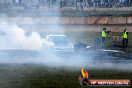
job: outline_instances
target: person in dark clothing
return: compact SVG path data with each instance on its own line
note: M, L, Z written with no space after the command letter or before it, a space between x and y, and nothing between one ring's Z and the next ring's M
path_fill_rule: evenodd
M83 0L78 1L80 2L80 7L82 11L83 9L83 3L84 5Z
M51 3L51 7L53 8L55 6L56 2L56 0L52 0Z

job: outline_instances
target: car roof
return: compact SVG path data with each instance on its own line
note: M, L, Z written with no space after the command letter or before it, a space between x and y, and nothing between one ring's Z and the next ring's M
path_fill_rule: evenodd
M67 36L65 35L48 35L49 37L52 36Z

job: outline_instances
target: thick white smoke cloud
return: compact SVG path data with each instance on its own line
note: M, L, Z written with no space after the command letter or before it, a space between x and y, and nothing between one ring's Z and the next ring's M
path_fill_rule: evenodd
M2 42L6 42L4 43L6 48L8 47L8 49L30 49L35 50L33 49L38 49L42 48L42 40L40 36L37 32L32 32L28 37L26 34L25 30L24 30L20 28L15 24L8 23L4 22L5 23L0 23L0 32L2 32L6 35L3 37L3 41L1 37Z
M33 50L37 50L42 49L37 57L34 57L34 55L32 55L29 57L24 54L21 55L21 50L19 52L12 52L12 50L10 55L10 51L3 53L3 51L0 52L0 63L15 63L13 64L22 63L35 63L49 66L53 67L58 66L58 67L65 66L70 68L72 67L82 68L80 67L95 68L105 68L127 70L132 70L131 65L132 67L132 64L130 63L114 63L107 61L109 62L98 62L94 56L96 56L95 52L90 51L84 53L87 53L86 57L83 53L80 55L77 54L79 53L74 52L74 55L73 53L67 54L69 55L64 54L60 56L58 56L54 53L47 49L47 45L49 47L51 47L55 45L41 38L39 34L37 32L33 32L28 35L27 34L25 30L17 26L17 25L15 22L13 23L9 20L7 16L3 16L4 20L0 21L0 49L19 49ZM50 25L49 29L55 29L62 33L64 33L63 27L59 25L55 26L54 25ZM18 19L17 20L16 18L17 22L22 20L22 18ZM34 25L38 30L39 28L39 26L35 25ZM49 30L49 32L53 32L53 30ZM113 57L109 57L109 59L115 58ZM33 22L34 24L34 20L32 20ZM23 58L24 56L24 59L20 59ZM16 56L13 56L14 54ZM3 55L4 59L2 57ZM33 27L28 27L31 28ZM57 30L60 29L62 30ZM1 35L2 32L2 37ZM3 35L4 32L4 37ZM28 53L30 53L29 51ZM9 56L8 54L9 52ZM13 55L11 54L13 53ZM17 55L18 53L18 57ZM98 58L100 58L99 56ZM107 54L107 51L106 52ZM35 54L36 56L36 53Z

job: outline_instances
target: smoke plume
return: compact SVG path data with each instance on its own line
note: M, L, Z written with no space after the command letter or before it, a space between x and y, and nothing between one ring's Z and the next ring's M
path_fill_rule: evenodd
M37 32L32 32L31 34L27 35L26 34L25 30L22 30L24 29L18 27L16 24L13 24L9 23L11 24L4 22L6 23L0 23L0 32L3 32L5 36L4 35L5 39L2 40L5 42L5 46L8 46L8 49L31 49L35 50L33 49L38 49L42 48L42 40L40 36Z

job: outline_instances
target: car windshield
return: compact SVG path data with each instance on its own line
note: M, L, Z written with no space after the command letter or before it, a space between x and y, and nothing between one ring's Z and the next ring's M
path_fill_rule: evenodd
M56 44L64 44L68 43L68 40L66 36L51 36L50 38L52 42L54 42Z

